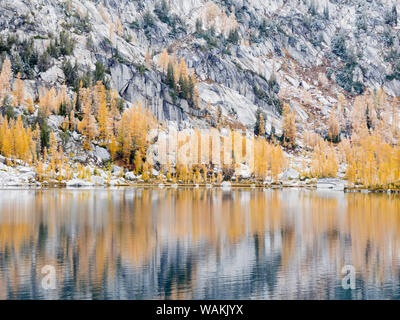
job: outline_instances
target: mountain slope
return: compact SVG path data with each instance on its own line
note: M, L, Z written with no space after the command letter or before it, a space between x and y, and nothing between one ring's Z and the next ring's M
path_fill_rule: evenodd
M96 61L103 63L108 69L111 86L116 88L122 97L131 102L140 101L149 106L160 119L181 121L191 117L197 120L203 113L189 109L183 101L171 103L157 62L164 47L185 59L189 69L193 69L199 82L200 110L204 110L209 101L212 107L211 113L215 115L219 106L228 118L248 126L254 125L256 108L262 108L268 115L269 123L273 117L279 118L280 108L278 94L293 98L295 109L305 90L311 93L312 104L319 108L335 105L338 92L360 93L366 88L376 88L383 86L389 94L398 94L400 87L396 68L399 42L396 23L392 18L393 3L389 1L237 1L168 1L164 7L161 1L14 1L4 0L1 5L1 27L3 38L15 33L19 39L33 39L33 46L40 52L44 52L54 38L64 31L76 41L76 46L70 54L52 59L41 73L35 65L30 75L22 73L22 77L32 79L31 88L33 94L37 93L37 85L60 85L65 79L62 70L62 60L67 59L77 63L81 74L89 68L94 70ZM153 62L147 70L143 71L147 51L149 51ZM16 49L14 60L20 60ZM275 76L278 83L269 80Z
M373 143L376 148L382 144L372 142L378 134L388 148L396 147L399 140L399 111L397 98L400 94L400 42L397 12L398 1L326 0L240 0L203 1L185 0L140 1L132 0L70 0L54 1L3 0L0 4L0 64L4 71L0 77L1 116L14 121L0 123L6 130L15 131L25 124L26 136L35 132L38 146L31 156L45 159L47 148L60 144L73 161L100 165L108 162L115 156L117 162L147 173L142 166L148 151L156 156L160 132L145 137L148 123L171 133L176 129L191 136L199 129L217 128L222 136L231 137L226 128L243 131L250 140L256 135L267 138L272 145L281 144L290 160L290 166L297 168L316 166L316 161L337 163L327 171L329 176L337 176L338 163L335 152L356 154L359 145ZM284 158L276 147L262 145L260 177L266 178L265 162L270 153L276 152L277 159ZM341 178L350 161L341 156ZM275 171L275 176L286 167L282 159ZM157 120L147 113L142 110L150 110ZM11 60L12 72L7 71ZM113 135L101 131L111 130Z

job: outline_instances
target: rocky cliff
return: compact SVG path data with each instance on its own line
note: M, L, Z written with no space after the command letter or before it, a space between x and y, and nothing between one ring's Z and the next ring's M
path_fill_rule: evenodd
M182 126L192 125L207 126L221 113L230 122L252 128L256 122L255 113L260 108L267 114L266 127L268 132L274 117L278 128L282 101L288 100L304 124L316 115L322 127L331 106L335 106L340 92L351 98L369 88L383 87L389 95L400 95L399 44L396 1L370 0L320 0L231 0L211 1L177 0L162 1L106 0L99 1L79 0L52 1L46 0L2 0L0 4L0 34L2 38L0 49L3 55L7 53L12 57L14 72L20 71L28 90L37 98L39 86L58 86L69 81L65 66L66 61L76 64L78 77L95 68L97 62L105 66L104 78L128 103L139 102L149 107L160 120L173 121ZM188 66L196 75L200 101L198 108L193 108L183 99L172 99L158 62L164 49L179 58L184 58ZM59 54L44 55L54 43L66 47ZM74 42L73 50L68 50L69 40Z

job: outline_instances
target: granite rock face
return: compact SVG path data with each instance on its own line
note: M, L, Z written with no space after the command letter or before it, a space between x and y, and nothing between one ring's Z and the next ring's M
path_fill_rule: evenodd
M208 125L206 112L212 120L219 111L228 119L250 128L254 127L256 110L260 109L267 115L266 128L270 127L273 120L279 130L281 105L278 98L288 98L299 116L306 121L305 103L301 103L301 97L308 92L311 105L320 110L322 119L336 102L339 91L356 94L367 88L384 88L389 95L400 94L400 80L398 75L399 43L396 9L397 1L391 0L370 1L358 0L347 1L341 0L302 1L296 0L230 0L220 1L174 0L166 1L166 7L161 0L130 1L126 0L77 0L59 1L37 0L2 0L0 4L0 34L4 39L13 34L21 40L31 40L39 53L44 52L52 40L65 30L77 42L73 53L57 58L51 58L47 70L40 70L36 65L30 74L27 88L35 97L40 86L61 86L65 79L61 63L66 59L78 64L80 74L94 69L97 61L105 65L110 83L128 103L140 102L147 107L162 121L172 121L183 127L194 123ZM164 75L157 63L163 49L185 60L189 68L195 72L200 96L200 109L190 108L185 100L172 99L164 80ZM145 60L146 52L150 52L150 61ZM19 52L11 52L17 61Z

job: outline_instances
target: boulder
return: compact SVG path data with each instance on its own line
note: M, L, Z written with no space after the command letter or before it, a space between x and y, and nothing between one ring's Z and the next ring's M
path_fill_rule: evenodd
M74 180L67 181L66 186L69 187L83 187L92 186L93 184L93 183L80 179L72 179Z
M289 180L294 180L299 179L300 175L300 173L296 170L292 168L290 168L283 172L280 179L284 181Z
M101 161L109 161L111 158L110 154L106 149L102 147L96 146L95 150L94 151L95 156Z
M236 169L236 175L244 179L247 179L251 177L251 172L249 166L243 164L239 164L239 168Z
M57 79L62 79L64 78L64 74L62 70L57 66L53 66L45 72L41 72L40 76L44 82L51 83L57 82L59 80Z
M33 173L33 169L29 167L22 166L18 166L20 167L17 167L18 172L23 174L24 173Z
M117 176L121 173L122 169L121 167L114 165L113 164L112 170L112 174L116 176Z
M131 181L136 179L137 178L133 172L131 171L130 171L126 173L125 176L126 179Z
M72 159L77 162L84 163L86 162L88 157L86 155L82 154L83 155L75 155Z
M347 181L339 179L328 178L326 179L318 179L317 182L317 189L322 190L326 190L343 191L347 182Z
M50 115L48 118L47 122L49 127L54 130L56 130L61 127L63 122L64 122L64 118L62 116L54 115Z
M105 185L106 181L102 176L93 176L92 175L91 180L94 185Z

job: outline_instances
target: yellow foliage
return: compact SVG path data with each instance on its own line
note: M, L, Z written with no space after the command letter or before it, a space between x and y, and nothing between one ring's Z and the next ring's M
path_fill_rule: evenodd
M21 78L20 72L18 72L17 77L16 81L15 79L13 95L15 100L15 103L13 103L17 106L24 105L25 95L24 88L24 84Z
M365 187L370 188L382 187L386 188L391 187L400 187L400 147L388 144L376 130L364 136L360 137L358 141L350 146L346 156L347 164L347 169L346 176L350 183L357 184L361 184Z
M11 66L11 62L9 58L7 56L3 63L2 68L0 75L0 101L3 101L4 97L8 94L10 93L11 87L10 87L12 76Z
M315 147L311 163L311 172L314 177L321 178L328 178L328 177L332 178L337 177L338 163L335 149L327 142L323 140L320 140L319 144Z
M105 96L102 95L101 97L99 111L98 109L98 114L97 118L98 122L98 129L99 139L103 141L108 141L110 136L110 126L109 111L106 103Z
M34 112L34 107L33 102L31 97L30 96L27 100L27 109L30 114L33 114Z
M145 154L148 146L147 135L150 129L154 127L156 123L156 120L150 111L139 104L138 104L124 111L118 125L118 137L117 139L121 153L125 162L129 164L132 152L140 152L140 154Z
M290 108L288 104L285 104L283 110L283 122L282 126L283 131L284 139L283 145L292 148L295 146L296 130L295 116L293 112L290 111Z
M92 115L91 105L87 103L84 107L83 112L84 113L83 118L78 125L78 130L82 133L85 138L84 143L84 148L89 151L91 141L96 137L97 133L97 126L95 118L93 114Z
M150 179L148 169L148 165L146 162L143 166L142 180L145 182L146 182Z
M16 120L11 120L9 123L6 117L0 124L0 150L3 155L8 158L17 158L22 160L26 162L31 162L35 160L36 145L38 142L38 138L35 132L29 128L25 128L20 115Z
M332 110L330 114L330 117L328 123L328 136L329 140L333 142L338 140L340 132L340 127L339 122L337 118L337 116L333 110Z
M112 135L111 140L109 144L109 149L111 157L111 161L114 161L116 155L117 149L117 145L116 140L114 135Z

